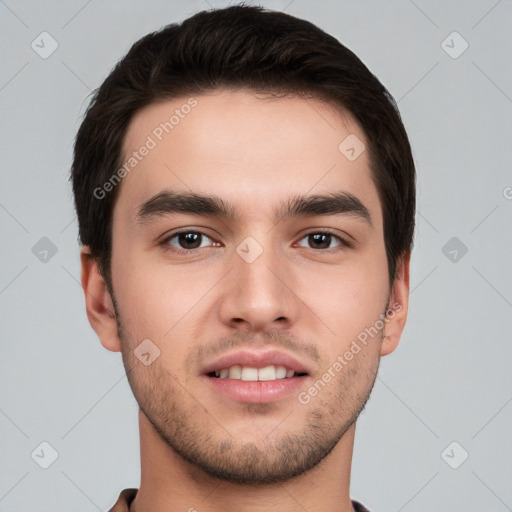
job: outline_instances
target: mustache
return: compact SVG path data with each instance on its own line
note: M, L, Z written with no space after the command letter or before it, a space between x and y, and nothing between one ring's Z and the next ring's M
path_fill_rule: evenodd
M198 346L187 359L187 367L191 369L206 360L209 360L234 349L273 347L271 348L282 348L294 354L305 356L316 363L321 359L315 343L306 343L297 341L289 333L285 333L281 331L269 331L261 334L237 332L233 336L226 338L222 338L216 343Z

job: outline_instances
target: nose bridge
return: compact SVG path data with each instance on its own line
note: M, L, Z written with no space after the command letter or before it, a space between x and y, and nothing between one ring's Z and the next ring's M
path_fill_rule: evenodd
M223 321L233 324L250 324L252 329L257 330L276 327L274 323L278 320L282 323L286 321L290 322L294 314L293 295L286 283L288 273L285 256L279 253L280 249L272 240L272 236L264 233L254 236L247 236L236 248L232 256L232 271L226 292L223 298L222 311Z
M285 270L278 252L278 248L274 244L271 236L264 236L264 241L261 234L260 237L261 243L251 236L246 237L236 248L236 257L234 257L234 265L237 279L241 286L244 295L252 302L252 306L262 307L266 304L270 305L277 302L277 297L282 291L282 284L274 273L276 268L280 266L283 272Z

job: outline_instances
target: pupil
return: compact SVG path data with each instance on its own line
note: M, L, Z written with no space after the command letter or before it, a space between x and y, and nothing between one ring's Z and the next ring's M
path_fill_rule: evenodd
M320 245L324 245L325 246L321 248L328 248L330 244L330 240L331 236L330 234L325 234L320 233L311 235L310 234L310 238L312 238L314 242L313 246L314 245L316 244L316 246Z
M188 246L184 248L196 248L201 244L197 242L200 240L200 234L198 233L181 233L179 236L179 240L181 245L184 246L182 245ZM191 244L194 247L190 247Z

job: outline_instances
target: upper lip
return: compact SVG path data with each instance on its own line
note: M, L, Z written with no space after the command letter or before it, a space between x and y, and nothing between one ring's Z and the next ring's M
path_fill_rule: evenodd
M294 370L297 373L310 373L308 367L302 363L292 355L277 350L263 351L256 351L244 350L225 355L204 366L201 371L202 374L206 374L236 365L245 366L256 368L263 368L271 365L280 366L284 366L288 369Z

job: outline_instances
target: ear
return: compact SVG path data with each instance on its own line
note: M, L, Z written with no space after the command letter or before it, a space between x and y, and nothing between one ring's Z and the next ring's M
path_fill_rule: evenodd
M114 352L121 351L121 344L117 332L117 325L115 316L113 303L105 282L99 271L97 264L90 251L89 247L85 246L81 249L80 255L81 261L81 282L85 297L87 316L90 324L98 336L103 346L107 349Z
M404 329L407 317L408 307L409 283L410 251L397 261L397 268L396 277L392 287L387 312L388 313L385 328L385 336L381 348L381 356L387 355L394 351L398 345L401 336Z

